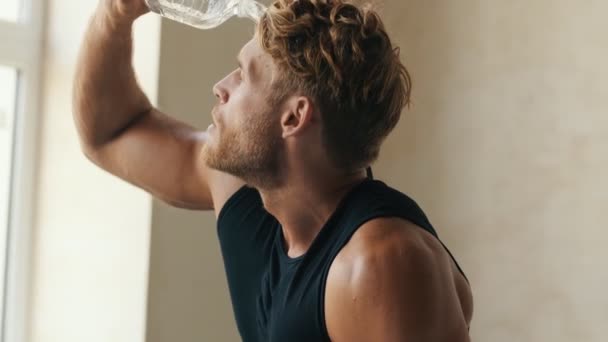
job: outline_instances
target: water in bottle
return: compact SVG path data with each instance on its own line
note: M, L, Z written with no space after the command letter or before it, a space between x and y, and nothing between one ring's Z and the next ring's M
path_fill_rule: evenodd
M267 8L257 0L156 0L145 0L150 10L172 20L178 21L191 26L203 29L208 29L213 28L221 24L231 17L236 16L244 18L249 18L255 21L259 19Z

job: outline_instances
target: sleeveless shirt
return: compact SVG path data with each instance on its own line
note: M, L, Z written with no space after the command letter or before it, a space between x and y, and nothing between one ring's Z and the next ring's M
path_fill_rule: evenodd
M325 323L324 309L326 281L329 269L334 259L358 228L366 222L378 217L398 217L409 221L438 238L437 233L419 206L411 198L379 181L368 178L354 187L343 197L338 206L315 238L306 253L296 258L289 257L284 248L281 224L265 210L259 192L245 185L228 200L218 215L217 228L234 313L239 332L244 342L293 342L330 341Z

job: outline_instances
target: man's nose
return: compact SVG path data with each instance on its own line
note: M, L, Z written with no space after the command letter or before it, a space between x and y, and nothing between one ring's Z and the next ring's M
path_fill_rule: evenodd
M225 104L228 100L228 93L226 89L222 87L221 83L219 82L214 85L213 90L214 95L219 99L220 103L221 104Z

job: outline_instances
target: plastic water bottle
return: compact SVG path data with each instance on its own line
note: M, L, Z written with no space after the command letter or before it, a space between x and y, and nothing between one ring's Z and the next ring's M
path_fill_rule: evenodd
M266 6L255 0L145 0L147 5L151 11L159 14L164 17L201 29L208 29L216 27L234 15L244 18L249 18L257 22L266 9Z

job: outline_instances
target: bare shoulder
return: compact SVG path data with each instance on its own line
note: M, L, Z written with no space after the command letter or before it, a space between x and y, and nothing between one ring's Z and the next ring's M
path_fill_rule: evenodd
M439 241L433 236L411 222L398 218L380 218L369 221L359 228L333 262L328 275L325 300L326 322L328 332L333 341L365 341L370 340L397 341L406 340L429 341L468 341L468 325L460 296L454 282L454 269L450 258Z
M339 253L334 262L335 267L341 267L352 268L364 262L376 261L380 258L391 259L396 256L401 261L414 262L414 267L420 262L429 262L436 258L443 258L443 248L437 239L429 233L412 223L400 218L379 218L369 221L360 227L353 235L350 240Z

